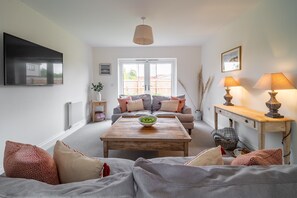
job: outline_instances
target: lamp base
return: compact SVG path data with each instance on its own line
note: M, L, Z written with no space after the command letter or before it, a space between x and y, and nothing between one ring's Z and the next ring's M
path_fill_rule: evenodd
M273 113L269 112L265 114L265 116L273 118L284 118L284 116L279 114L280 113Z
M235 105L231 103L232 98L233 98L231 94L230 96L230 89L228 87L224 90L226 90L226 95L225 93L224 98L226 101L224 104L224 105L229 106L233 106Z
M265 116L273 118L284 118L284 116L279 114L278 111L278 110L281 106L281 103L278 102L275 97L277 93L278 92L273 91L268 93L270 94L271 97L270 100L266 102L266 106L269 108L269 112L265 114Z

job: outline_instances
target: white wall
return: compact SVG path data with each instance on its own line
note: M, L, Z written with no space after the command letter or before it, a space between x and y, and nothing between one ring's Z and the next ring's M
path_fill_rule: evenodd
M88 98L88 87L92 77L92 49L43 16L18 1L12 0L1 0L0 5L0 55L0 64L2 67L3 61L2 53L3 31L58 51L63 53L64 57L64 85L37 87L11 86L0 86L0 171L1 171L3 155L6 140L9 140L38 145L42 145L54 137L61 135L65 133L65 104L70 101L82 101L84 105L84 118L87 118L88 112L87 104Z
M231 95L233 95L233 102L237 105L242 105L259 111L268 112L265 103L270 98L267 91L252 88L263 73L282 72L297 85L297 41L296 37L297 33L297 27L296 23L297 15L297 1L293 0L263 0L258 6L221 30L215 36L202 46L202 62L205 78L210 75L214 75L215 80L207 96L204 108L204 118L209 124L213 125L213 104L223 104L225 91L223 87L218 85L220 80L225 76L232 75L240 81L241 87L231 87ZM220 68L220 53L241 45L242 47L242 70L233 72L221 73ZM297 105L296 101L297 95L297 90L280 90L276 98L283 104L280 109L280 113L297 121ZM246 142L257 148L257 132L243 126L238 126L239 136ZM266 135L266 147L282 147L281 142L281 133ZM297 139L296 122L294 122L292 133L292 152L291 159L297 164ZM227 120L220 117L220 127L227 126Z
M201 62L200 57L201 54L200 47L121 47L117 48L93 48L93 61L94 65L93 72L94 72L93 77L95 83L100 81L104 84L104 88L102 94L102 98L108 101L107 107L108 105L108 117L111 117L113 108L117 106L118 88L118 72L117 70L118 66L117 64L118 58L177 58L177 79L181 81L184 85L186 87L187 91L194 102L197 106L197 80L198 70L201 66ZM112 75L106 76L99 75L99 63L112 63ZM179 85L177 89L177 94L184 94L185 92ZM195 111L195 108L191 104L189 98L187 98L187 105L191 106Z

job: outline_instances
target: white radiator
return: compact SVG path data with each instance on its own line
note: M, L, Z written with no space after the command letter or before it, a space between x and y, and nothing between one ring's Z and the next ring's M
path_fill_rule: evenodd
M69 102L67 103L68 115L68 129L75 125L76 123L80 122L83 118L83 106L82 102L77 102L75 103Z

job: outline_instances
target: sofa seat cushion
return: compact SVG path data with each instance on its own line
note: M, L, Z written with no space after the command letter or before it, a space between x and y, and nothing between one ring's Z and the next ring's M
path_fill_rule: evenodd
M159 116L174 116L183 115L180 113L175 112L161 111L156 111L151 114L158 117Z
M154 114L153 115L158 117L158 116L162 117L160 116L175 116L179 119L181 123L192 123L194 120L194 118L192 114L185 114L173 112L161 111L156 111L152 113Z
M151 115L151 112L148 110L143 110L139 111L127 112L122 113L122 116L142 116Z

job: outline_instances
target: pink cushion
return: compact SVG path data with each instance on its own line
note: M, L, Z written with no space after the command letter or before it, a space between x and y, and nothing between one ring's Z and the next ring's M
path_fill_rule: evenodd
M132 100L131 96L127 96L126 98L118 98L118 102L121 109L121 112L126 112L127 110L127 103L128 101Z
M172 95L171 100L178 100L179 102L178 109L177 107L177 112L182 112L183 107L184 109L186 99L184 98L182 98L174 97Z
M232 161L231 165L245 165L249 166L254 165L282 165L282 150L280 149L267 149L265 150L259 150L251 152L247 154L240 155Z
M55 185L60 183L59 180L57 169L55 162L51 156L44 150L35 146L29 144L25 144L8 141L6 141L6 145L4 153L4 168L6 176L9 177L20 178L33 179L50 184L54 184Z

